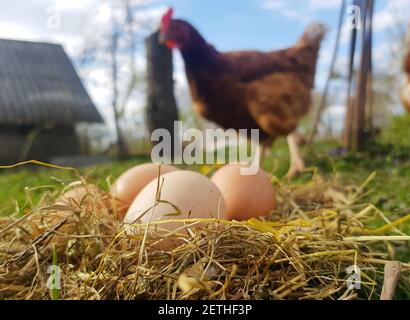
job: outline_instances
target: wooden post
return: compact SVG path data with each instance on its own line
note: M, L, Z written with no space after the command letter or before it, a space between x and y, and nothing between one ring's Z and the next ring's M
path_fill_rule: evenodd
M368 63L367 88L366 86L367 105L367 117L366 121L368 129L373 136L374 132L374 113L373 106L374 108L373 89L373 52L372 48L373 40L373 25L372 20L373 22L374 8L374 0L371 0L369 4L368 3L369 9L369 17L368 34L367 38L369 49L367 65Z
M400 277L401 269L401 263L398 261L392 261L387 263L386 263L385 267L384 276L384 282L380 300L393 300L394 297L397 284Z
M357 97L354 119L352 149L354 151L363 150L365 142L366 118L366 105L368 88L367 88L369 77L372 42L371 35L371 20L373 8L373 0L367 0L364 9L365 10L364 14L362 36L362 42L360 63L360 67L358 72Z
M348 78L347 101L347 105L344 123L344 127L342 141L344 146L346 150L351 150L351 136L353 124L353 120L354 100L352 91L353 91L354 66L354 60L356 48L357 30L355 27L351 31L350 47L349 56L349 69ZM359 4L359 0L356 0L354 4L357 5Z
M362 22L360 62L357 79L355 86L354 96L353 93L354 63L354 59L356 51L356 44L357 32L355 28L352 31L349 73L348 92L348 103L344 126L343 139L343 143L346 149L353 151L363 150L365 143L365 134L367 126L366 120L366 105L370 108L369 103L368 96L371 78L372 38L372 24L374 4L374 0L355 0L354 4L361 8L361 16Z
M146 38L147 77L147 96L146 119L148 130L150 134L157 129L165 129L170 132L172 139L172 144L171 149L174 154L174 121L178 121L179 117L176 101L174 94L172 51L159 42L159 32L156 32Z

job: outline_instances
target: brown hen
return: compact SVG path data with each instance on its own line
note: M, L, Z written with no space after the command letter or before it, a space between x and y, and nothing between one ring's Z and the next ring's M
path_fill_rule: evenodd
M305 168L294 133L300 119L308 112L311 102L311 90L314 85L316 63L321 42L327 29L321 24L313 24L309 26L297 44L290 48L282 50L268 52L250 51L228 52L222 53L217 51L212 45L208 44L195 28L185 21L172 18L172 8L164 16L161 23L160 40L170 48L176 48L181 51L190 88L194 109L200 115L226 129L231 128L238 129L260 129L260 140L264 149L271 144L274 139L280 136L288 136L288 140L291 157L291 165L287 176L292 176Z

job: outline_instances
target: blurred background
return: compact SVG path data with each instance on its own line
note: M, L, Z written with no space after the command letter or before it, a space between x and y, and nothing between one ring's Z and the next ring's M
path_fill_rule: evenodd
M50 135L65 142L65 150L70 144L71 129L67 128L67 123L74 124L74 129L79 139L79 147L73 146L71 153L114 156L129 156L149 153L150 146L144 111L146 106L146 65L145 38L157 29L162 15L170 5L175 8L175 16L188 20L220 51L248 49L269 50L291 46L295 43L307 24L313 21L322 21L331 28L321 49L314 93L314 104L311 114L301 125L301 132L306 133L311 131L317 109L325 88L328 83L326 103L318 129L319 136L333 137L340 140L345 117L349 68L349 52L351 45L351 30L348 26L348 6L352 1L330 0L287 1L275 0L199 0L195 1L181 0L164 1L156 0L27 0L23 5L19 2L5 2L0 13L0 38L56 44L61 44L91 98L91 102L83 100L67 117L61 114L52 117L53 105L48 109L40 102L35 104L25 101L27 111L11 116L4 111L1 115L3 128L20 126L19 119L27 112L30 119L35 117L35 109L43 109L43 118L23 123L25 140L21 143L12 143L21 147L11 161L27 159L39 133L45 127L61 123L62 129ZM410 0L375 0L373 13L372 72L372 98L373 110L371 122L375 129L389 125L391 118L404 113L399 93L405 79L402 67L406 36L410 19ZM193 113L182 60L179 53L174 51L174 68L175 92L180 117L188 127L204 128L210 126ZM30 57L37 55L45 57L50 53L49 63L66 64L47 49L30 46L18 49L3 40L0 46L4 66L11 64L7 54L21 49ZM15 66L4 73L27 74L19 90L32 90L36 95L36 88L31 88L28 79L32 66ZM333 56L342 4L344 5L343 22L340 30L339 45L333 69L328 79ZM0 92L0 96L19 104L17 88L6 90L6 84ZM68 77L75 89L72 93L73 97L88 94L81 91L73 73ZM59 72L67 74L73 71L67 66ZM11 137L3 135L3 146ZM123 141L123 148L118 148L118 138ZM93 111L93 104L104 121ZM53 74L54 70L46 74L53 80ZM62 82L57 90L66 85Z

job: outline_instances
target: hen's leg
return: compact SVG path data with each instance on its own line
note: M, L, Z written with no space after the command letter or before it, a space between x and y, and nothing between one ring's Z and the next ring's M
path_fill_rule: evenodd
M300 153L298 138L299 137L297 133L292 133L287 137L288 147L289 145L290 159L290 167L288 172L286 176L287 178L291 178L293 177L299 173L303 172L306 168L304 161Z

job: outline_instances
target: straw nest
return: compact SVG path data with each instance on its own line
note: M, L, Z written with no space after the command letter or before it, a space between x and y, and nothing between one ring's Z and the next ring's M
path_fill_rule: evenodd
M381 286L381 266L388 261L387 247L380 241L391 240L389 244L409 239L396 228L410 220L410 216L401 217L395 221L390 221L372 205L360 202L367 183L361 186L343 186L335 179L327 181L316 175L308 184L292 185L276 182L278 209L266 218L240 222L213 219L203 220L186 220L185 226L171 232L161 229L161 223L133 226L135 233L130 234L118 220L110 204L109 195L83 183L88 192L80 202L55 203L55 199L45 197L44 204L22 217L12 217L0 219L0 299L267 299L336 299L379 298ZM381 218L384 224L376 228L368 227ZM58 266L61 281L56 275L50 265ZM360 279L361 290L355 290L353 285ZM403 264L404 269L409 268L409 264Z

